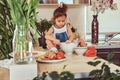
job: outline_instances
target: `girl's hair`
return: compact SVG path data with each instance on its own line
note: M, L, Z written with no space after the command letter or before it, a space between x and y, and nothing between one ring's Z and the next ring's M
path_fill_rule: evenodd
M63 16L67 17L67 13L66 15L67 9L67 5L63 3L61 3L61 5L57 8L54 10L53 17L53 23L55 23L55 19L61 16Z

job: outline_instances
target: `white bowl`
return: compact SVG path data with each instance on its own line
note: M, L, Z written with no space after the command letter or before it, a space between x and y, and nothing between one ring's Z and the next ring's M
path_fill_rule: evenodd
M86 51L87 49L87 47L75 47L74 50L76 53L77 54L82 56Z
M73 53L75 46L76 48L78 44L76 43L62 43L61 42L60 47L65 53L65 54L70 55Z

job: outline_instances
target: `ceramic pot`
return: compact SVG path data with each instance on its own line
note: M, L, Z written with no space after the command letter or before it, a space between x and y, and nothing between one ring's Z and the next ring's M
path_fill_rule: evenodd
M40 37L39 39L38 37L39 45L40 46L44 49L48 48L46 46L46 41L45 37Z

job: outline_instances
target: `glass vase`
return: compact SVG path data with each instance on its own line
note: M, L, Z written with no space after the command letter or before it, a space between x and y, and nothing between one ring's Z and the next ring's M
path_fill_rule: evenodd
M98 42L98 37L99 29L99 25L98 18L97 20L98 15L93 15L92 28L92 41L91 39L92 44L97 44Z
M27 28L26 30L24 26L16 26L16 28L14 32L13 43L13 48L14 58L14 62L17 64L24 64L29 63L32 55L31 48L32 50L32 46L30 49L30 45L33 45L29 43L31 42L27 39Z

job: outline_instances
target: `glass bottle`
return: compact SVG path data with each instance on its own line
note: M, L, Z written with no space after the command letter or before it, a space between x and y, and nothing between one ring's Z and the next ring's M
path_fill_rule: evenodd
M98 43L98 39L99 27L99 23L97 19L98 15L93 15L92 28L92 43L94 44Z

